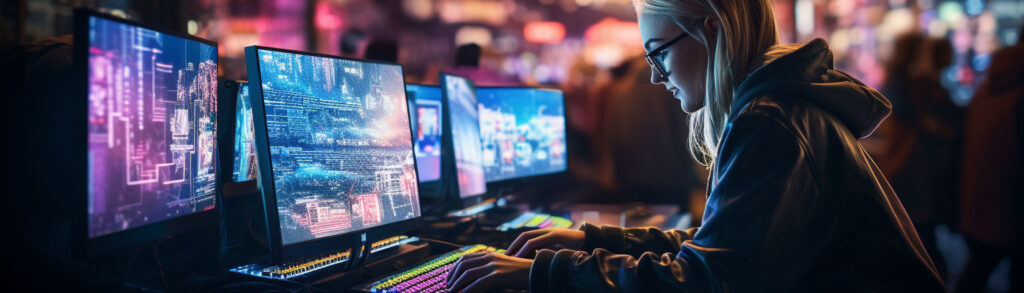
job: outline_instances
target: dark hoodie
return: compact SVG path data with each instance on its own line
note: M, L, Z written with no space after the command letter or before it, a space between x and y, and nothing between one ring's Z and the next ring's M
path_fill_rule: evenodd
M531 269L530 284L532 292L608 292L617 291L650 292L677 291L699 292L796 291L827 292L843 291L938 292L945 290L900 202L872 160L856 139L869 135L890 112L891 106L881 94L847 75L833 69L832 55L825 41L818 39L757 69L737 88L730 116L713 169L703 226L684 231L585 225L585 250L539 251Z

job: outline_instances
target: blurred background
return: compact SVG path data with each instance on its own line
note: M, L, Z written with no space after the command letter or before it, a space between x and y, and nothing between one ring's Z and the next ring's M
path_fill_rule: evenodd
M90 7L151 25L184 32L220 43L220 75L245 81L244 46L259 45L353 57L381 55L404 65L407 82L436 84L439 70L470 74L480 85L558 86L566 92L571 170L580 186L588 187L583 200L595 202L635 202L676 204L701 216L707 172L692 161L686 147L687 121L677 102L662 87L649 84L650 70L644 60L636 18L630 0L261 0L129 1L6 0L0 3L0 47L6 49L72 33L72 7ZM1020 231L1018 211L979 222L971 218L1006 200L970 194L971 169L963 164L973 147L966 141L972 124L968 106L988 78L997 51L1018 44L1024 24L1024 0L772 0L783 42L806 42L818 37L827 40L835 53L835 67L882 91L894 102L894 115L872 136L861 141L879 163L902 200L951 291L964 279L997 292L1010 291L1010 258L1020 259ZM472 62L457 62L456 53L474 43L479 49L466 51ZM1021 189L1002 189L1004 197L1020 197ZM1021 71L1009 69L1006 74L1020 80ZM1018 49L1012 64L1024 65ZM979 259L978 251L997 251Z

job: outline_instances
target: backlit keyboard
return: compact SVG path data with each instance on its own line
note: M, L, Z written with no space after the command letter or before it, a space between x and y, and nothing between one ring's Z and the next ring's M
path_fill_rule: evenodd
M246 275L264 278L277 279L290 279L305 275L331 266L345 262L349 259L350 250L344 251L323 256L303 259L298 260L279 265L257 264L251 264L229 269L229 271ZM408 243L418 241L418 237L396 236L375 242L371 246L371 254L379 252Z
M489 252L504 253L505 249L499 249L483 245L469 245L437 257L417 266L395 274L391 275L380 280L357 288L358 290L366 292L445 292L447 274L455 265L457 260L464 255L479 252Z
M542 213L526 212L518 217L497 227L497 230L502 231L509 231L521 228L570 228L573 224L572 220L565 218Z

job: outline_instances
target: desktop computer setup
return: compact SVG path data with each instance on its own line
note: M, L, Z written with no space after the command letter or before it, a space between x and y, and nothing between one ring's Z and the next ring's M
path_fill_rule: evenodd
M564 101L559 91L533 88L477 88L470 79L442 73L439 86L405 84L402 65L257 46L245 48L249 82L218 79L217 44L191 36L163 31L89 10L76 10L75 59L84 125L77 132L84 143L82 212L75 230L81 256L93 257L176 237L202 227L219 229L218 267L235 276L259 280L314 283L328 275L362 291L436 291L459 256L480 251L502 251L494 243L453 246L415 236L427 213L477 209L503 201L495 190L506 192L531 181L566 173ZM533 211L490 221L493 231L573 226L572 220ZM418 264L403 271L395 264Z

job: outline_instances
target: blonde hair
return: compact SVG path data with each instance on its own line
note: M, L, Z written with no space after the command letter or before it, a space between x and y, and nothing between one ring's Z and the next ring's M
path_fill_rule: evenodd
M773 11L769 0L633 0L637 14L659 15L669 19L705 47L708 53L708 66L706 71L704 107L690 115L689 149L694 158L702 165L709 169L713 165L724 130L728 121L733 99L733 91L752 71L777 56L765 56L769 51L779 43L779 39ZM704 28L704 20L710 17L718 21L719 25L715 31L709 34Z

